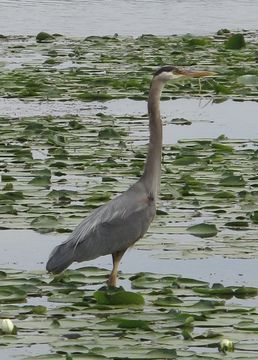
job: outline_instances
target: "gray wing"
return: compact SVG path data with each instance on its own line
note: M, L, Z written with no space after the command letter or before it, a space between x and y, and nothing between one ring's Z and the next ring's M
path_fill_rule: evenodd
M83 220L74 230L65 242L55 248L50 255L47 265L47 270L58 274L75 261L79 262L94 259L100 256L110 254L120 250L124 250L135 243L138 239L142 237L147 230L155 214L155 202L151 194L147 193L143 183L139 181L125 192L97 209L88 217Z

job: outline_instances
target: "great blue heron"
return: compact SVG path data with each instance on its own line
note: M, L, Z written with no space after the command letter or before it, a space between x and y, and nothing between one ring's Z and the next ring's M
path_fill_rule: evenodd
M143 174L138 181L134 184L126 191L95 210L92 214L87 217L75 228L66 241L55 247L51 253L46 267L49 272L56 273L60 273L74 262L81 262L87 260L91 260L103 255L112 254L113 264L113 268L108 280L108 285L112 286L116 286L117 274L120 261L126 250L144 235L148 229L156 213L156 202L160 184L162 141L162 124L160 116L160 99L161 93L166 82L172 79L183 78L196 78L213 76L214 72L204 71L195 71L185 70L172 66L165 66L156 71L151 82L148 101L149 126L150 134L149 144L147 158Z

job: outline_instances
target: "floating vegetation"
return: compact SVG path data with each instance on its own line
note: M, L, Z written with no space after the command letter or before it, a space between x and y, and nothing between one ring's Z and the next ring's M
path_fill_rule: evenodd
M36 41L40 43L43 42L48 42L54 40L54 36L51 35L45 32L41 32L39 33L38 33L36 37ZM53 55L53 53L50 54Z
M233 351L231 359L248 358L255 358L258 340L257 333L258 314L254 308L226 301L226 299L237 297L250 299L257 295L258 288L227 287L217 284L211 288L205 282L169 275L165 276L148 273L139 273L131 277L127 274L122 274L138 291L126 291L121 287L117 289L101 288L96 291L92 289L93 284L99 287L108 276L108 271L100 268L85 267L80 269L66 272L51 279L45 274L37 272L26 272L7 270L1 272L0 301L1 305L2 331L0 335L0 346L10 350L15 346L19 346L19 353L23 359L61 359L65 356L74 359L88 358L93 359L100 357L106 359L140 358L157 359L165 358L179 359L187 357L195 359L201 358L218 359L223 358L219 351L224 352ZM36 343L41 345L47 344L52 351L38 355L27 355L27 347ZM40 299L42 305L34 305L36 299Z
M242 48L246 46L246 44L245 39L243 34L234 34L228 38L225 42L225 47L226 49L230 49L237 50Z
M125 189L142 173L146 148L140 145L131 146L133 135L127 129L135 129L136 122L139 134L146 132L148 119L111 117L100 117L99 114L78 119L78 116L22 118L14 122L7 118L0 119L0 155L3 185L0 192L0 212L2 216L2 227L11 229L20 228L32 228L41 232L55 231L60 232L71 231L78 222L95 208ZM160 248L168 246L174 234L190 234L216 240L217 233L223 240L227 238L227 227L236 231L231 234L231 239L239 237L239 231L244 228L245 232L237 242L245 248L245 241L250 242L254 237L257 220L257 173L256 156L258 145L257 141L239 140L232 140L221 137L217 139L194 140L182 141L172 146L168 145L163 147L163 164L161 194L162 200L159 204L159 214L162 214L162 224L157 220L150 229L150 237L136 245L142 248L149 247L153 233L160 238ZM36 152L45 156L31 156ZM233 256L235 247L232 246L230 252ZM24 137L26 137L26 147L24 147ZM155 240L156 250L159 246ZM115 124L112 128L110 122ZM41 127L35 126L37 122Z
M0 270L0 350L9 356L13 351L24 359L171 359L225 359L225 352L232 359L257 359L258 338L257 287L227 286L170 274L162 275L151 273L121 274L120 278L126 281L130 290L103 288L109 273L106 269L85 267L53 277L44 272L7 270ZM0 96L41 101L65 100L102 101L121 98L146 99L152 71L159 65L168 64L216 70L220 75L215 79L205 79L200 85L197 81L172 83L163 94L165 99L187 96L212 96L215 101L223 101L228 98L239 100L257 100L257 33L232 34L228 29L222 29L213 37L179 36L161 37L146 35L136 38L126 37L88 37L84 39L73 39L41 33L34 37L2 37L0 52ZM146 140L147 118L142 116L130 116L106 115L95 110L86 115L44 116L0 117L0 157L1 179L0 199L1 229L33 229L40 232L69 232L92 210L127 188L142 173L146 149L138 140ZM217 256L248 259L257 257L258 187L257 166L258 141L242 139L234 140L222 136L216 139L191 139L163 147L163 161L161 194L156 218L147 236L135 245L138 249L153 250L151 255L162 259L196 259ZM192 122L183 118L174 118L171 123L191 126Z
M73 39L60 36L55 36L42 32L35 37L7 37L0 39L1 43L0 55L1 61L0 83L1 83L0 95L6 97L16 97L45 100L64 99L91 101L97 100L102 101L128 97L134 99L145 99L148 91L151 74L157 66L168 64L197 68L208 68L219 73L218 78L202 80L202 96L208 96L216 92L218 98L228 95L235 99L254 99L257 95L257 87L246 86L244 82L237 80L239 76L257 76L257 32L231 33L225 30L220 30L217 35L208 37L184 36L164 36L164 37L144 35L137 38L116 36L105 37L91 36L84 39ZM171 84L166 87L163 97L167 98L184 96L189 95L198 97L200 92L198 82L186 81Z

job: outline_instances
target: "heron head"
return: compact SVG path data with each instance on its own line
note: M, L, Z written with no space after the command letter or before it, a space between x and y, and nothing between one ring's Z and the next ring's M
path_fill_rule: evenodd
M207 71L198 71L182 69L179 68L174 66L164 66L157 70L154 74L154 78L156 78L164 82L166 82L170 80L184 78L195 78L208 77L212 77L216 75L216 73L215 72Z

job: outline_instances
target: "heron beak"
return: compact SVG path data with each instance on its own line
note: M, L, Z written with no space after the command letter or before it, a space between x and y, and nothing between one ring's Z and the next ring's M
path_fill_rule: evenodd
M180 70L180 74L182 77L189 78L194 78L209 77L213 77L217 75L217 73L209 71L202 71L184 70Z

